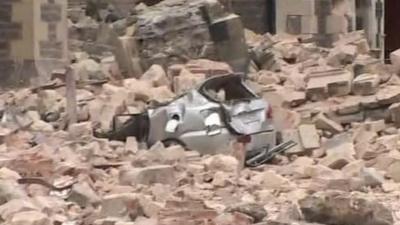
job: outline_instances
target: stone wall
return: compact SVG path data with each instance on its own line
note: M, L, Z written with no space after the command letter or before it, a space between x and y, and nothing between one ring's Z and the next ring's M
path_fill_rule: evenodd
M30 84L36 85L46 82L49 78L52 71L57 68L62 67L67 60L67 30L66 11L67 5L64 0L3 0L0 4L0 76L1 79L0 86L24 86Z
M319 45L326 46L330 46L338 37L341 34L354 30L355 20L355 4L354 0L278 0L276 8L277 15L276 18L276 23L277 33L286 33L298 35L303 34L309 34L313 35Z

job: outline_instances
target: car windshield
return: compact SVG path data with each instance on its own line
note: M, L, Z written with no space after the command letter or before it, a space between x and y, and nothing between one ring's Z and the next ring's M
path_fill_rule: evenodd
M258 97L248 89L243 82L241 77L237 75L226 75L224 76L220 76L211 78L204 82L202 86L200 87L199 92L205 96L209 99L216 102L228 102L238 100L243 100L252 99Z

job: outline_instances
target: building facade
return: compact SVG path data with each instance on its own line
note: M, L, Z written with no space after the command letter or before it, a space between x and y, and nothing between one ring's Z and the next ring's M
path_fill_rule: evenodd
M63 0L2 0L0 3L0 86L15 86L38 85L47 81L50 77L53 70L64 66L68 62L67 55L67 17L66 12L67 6L67 2Z

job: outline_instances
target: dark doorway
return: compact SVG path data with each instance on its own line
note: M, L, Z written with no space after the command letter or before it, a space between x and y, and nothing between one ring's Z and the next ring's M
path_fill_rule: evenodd
M385 3L385 58L388 59L391 52L395 50L400 48L400 20L399 16L400 10L400 1L398 0L386 0Z

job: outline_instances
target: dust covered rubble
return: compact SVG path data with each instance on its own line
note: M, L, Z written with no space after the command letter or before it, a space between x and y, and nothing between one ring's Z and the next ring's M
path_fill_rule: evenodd
M122 113L141 113L151 104L166 102L194 87L210 76L233 72L227 64L206 59L191 59L164 67L154 63L144 70L138 64L139 54L128 34L132 35L134 29L134 18L114 36L100 36L97 32L108 34L109 28L88 18L76 22L70 27L74 62L71 66L77 76L78 123L69 126L66 111L65 86L61 78L55 76L54 83L40 88L8 91L0 94L0 205L0 224L15 225L48 225L57 224L66 225L209 224L257 224L261 225L284 224L318 224L341 225L359 224L384 225L399 224L400 170L399 136L400 84L394 67L384 64L369 55L361 31L348 34L330 49L317 47L314 43L304 43L298 38L255 34L247 30L246 35L252 59L248 83L273 106L274 123L282 134L282 140L296 140L299 145L274 159L271 164L251 169L246 167L238 175L239 161L230 155L201 155L178 146L165 147L161 142L146 148L131 137L125 142L95 138L92 133L111 131L113 116ZM132 60L122 61L126 55ZM397 61L395 52L391 57ZM118 37L122 32L126 37Z

